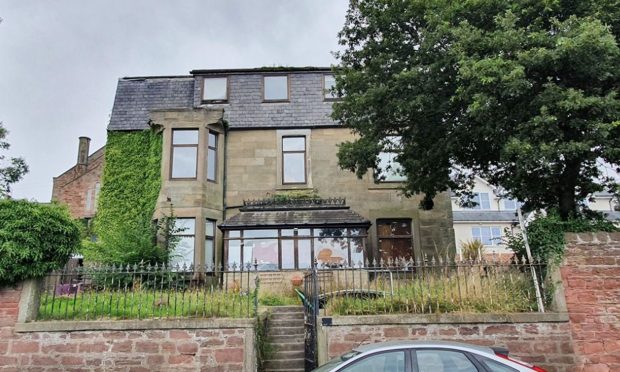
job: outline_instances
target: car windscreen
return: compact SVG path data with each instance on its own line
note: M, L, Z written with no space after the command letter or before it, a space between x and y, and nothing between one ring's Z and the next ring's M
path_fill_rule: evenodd
M342 355L331 360L325 364L316 369L315 369L311 372L324 372L329 371L334 368L346 361L360 354L360 352L356 351L351 351Z

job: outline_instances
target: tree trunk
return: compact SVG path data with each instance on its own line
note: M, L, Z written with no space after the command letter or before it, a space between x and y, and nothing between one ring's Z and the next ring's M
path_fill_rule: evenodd
M581 162L577 160L567 161L566 166L560 177L562 182L559 190L558 201L559 213L562 220L566 220L577 215L578 210L577 207L577 202L575 193L576 187L576 181L580 170Z

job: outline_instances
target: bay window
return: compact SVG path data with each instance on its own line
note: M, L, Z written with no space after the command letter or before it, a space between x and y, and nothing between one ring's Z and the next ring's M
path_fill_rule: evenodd
M198 136L198 129L175 129L172 131L171 172L171 179L195 179L197 176Z
M175 250L171 254L171 264L175 266L177 265L182 266L191 266L194 262L195 240L195 218L176 218L173 235L174 235L176 242Z

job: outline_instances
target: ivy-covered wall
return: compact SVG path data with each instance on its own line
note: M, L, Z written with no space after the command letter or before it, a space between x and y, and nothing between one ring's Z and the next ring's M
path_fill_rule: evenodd
M98 261L125 263L139 262L142 256L147 253L140 250L153 248L151 222L161 184L161 174L162 135L151 130L126 132L108 132L105 161L101 190L98 203L97 215L94 222L94 230L98 238L98 243L85 248L85 258Z

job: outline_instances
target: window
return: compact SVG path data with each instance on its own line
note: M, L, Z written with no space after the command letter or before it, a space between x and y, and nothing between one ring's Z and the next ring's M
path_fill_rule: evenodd
M402 173L403 170L401 165L396 161L397 153L401 146L401 137L397 136L390 136L385 138L384 151L380 152L378 156L379 163L376 173L376 180L383 182L401 182L406 180L406 178Z
M395 259L404 259L408 260L413 258L412 230L411 228L411 220L377 220L377 233L380 259L383 261L387 261Z
M288 76L284 75L285 76L264 76L263 89L264 87L264 95L263 97L264 101L287 101L289 98L288 80Z
M393 351L374 354L354 362L350 365L340 370L343 372L353 372L380 371L401 372L405 372L405 352L401 350L399 351Z
M515 369L510 367L493 360L476 355L476 359L477 359L487 367L489 371L494 372L519 372Z
M100 186L101 186L99 182L98 181L95 185L94 199L93 206L93 210L96 211L97 209L98 200L100 192Z
M453 371L466 372L478 372L477 367L469 359L466 355L460 352L448 350L417 350L416 353L417 357L418 371L421 372Z
M198 135L198 129L192 129L190 130L172 130L172 150L171 173L171 178L176 179L187 179L196 178L197 174Z
M214 256L216 221L208 219L205 222L205 266L207 270L211 271L215 265Z
M216 132L209 131L208 136L207 164L207 180L215 182L217 173L217 156L218 136Z
M501 230L499 226L483 226L479 227L472 227L472 237L477 240L481 241L485 245L491 245L493 246L501 244Z
M490 206L489 195L488 193L474 193L473 197L470 201L469 205L464 206L469 209L482 210L491 210Z
M215 77L211 78L203 78L203 95L202 100L206 102L226 102L228 99L228 79L225 77Z
M324 99L327 100L334 100L338 98L338 97L333 90L334 86L335 88L335 79L334 75L324 75L323 79L324 95Z
M244 270L250 265L258 263L258 270L299 269L311 268L315 259L321 267L342 267L350 265L361 265L364 261L366 228L342 228L317 229L300 228L272 229L258 230L252 229L227 231L225 240L227 256L226 263L231 269L234 265L238 270L241 262Z
M92 211L96 211L97 207L98 198L100 190L100 184L98 181L93 188L89 188L86 193L85 202L86 211L88 212Z
M306 161L306 151L305 136L297 136L293 137L282 137L282 184L302 184L306 183L306 171L305 167Z
M503 201L505 210L515 210L521 205L514 199L504 199Z
M89 188L86 193L85 203L86 211L89 212L92 210L92 190L93 189Z
M176 246L171 258L171 265L187 266L192 265L194 261L195 233L195 218L176 218L175 223L174 236L178 239L176 242Z

